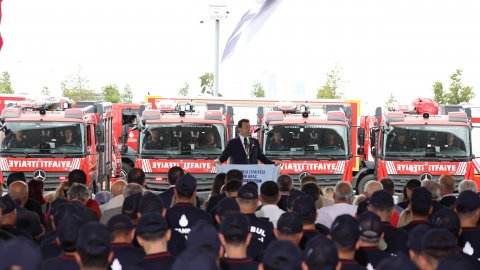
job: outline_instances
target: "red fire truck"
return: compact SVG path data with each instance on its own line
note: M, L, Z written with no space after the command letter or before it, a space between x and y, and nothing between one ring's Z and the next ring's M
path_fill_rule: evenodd
M227 114L231 120L233 116L233 110L225 104L219 104L208 106L203 109L195 106L191 103L184 103L171 100L156 108L143 111L140 124L139 149L135 167L143 169L146 175L147 188L162 191L168 189L167 172L173 166L180 166L186 171L195 175L198 181L198 192L209 191L216 170L212 162L221 154L228 140L231 136L227 123Z
M457 182L466 179L474 179L475 163L474 156L472 152L472 144L470 110L463 110L461 106L447 106L440 108L430 99L415 99L412 110L402 111L385 111L377 107L375 117L365 117L366 141L369 137L371 161L367 159L362 161L362 167L353 180L357 187L357 192L363 192L363 188L366 182L375 179L379 180L386 177L392 178L395 183L395 190L400 193L407 181L413 178L422 180L429 179L437 180L442 174L451 174ZM367 152L362 148L360 152ZM364 133L363 129L358 133Z
M25 173L26 177L44 180L46 190L54 190L61 181L67 180L69 170L80 169L87 173L87 184L95 192L99 186L108 188L112 170L112 103L100 103L82 108L73 108L60 111L55 110L51 111L46 109L59 106L52 106L51 101L45 102L37 101L18 108L7 108L2 111L1 118L2 125L1 130L4 135L0 150L0 159L1 181L5 181L10 173L19 171Z
M146 105L142 104L113 104L113 128L114 132L118 137L118 146L121 153L121 174L122 178L126 179L126 176L131 169L135 166L136 156L138 149L138 129L134 129L138 122L142 113L145 109Z
M24 101L28 98L27 97L26 95L8 94L0 94L0 111L1 111L5 108L12 107L16 107L18 102L23 101Z
M352 181L352 170L358 169L358 158L354 156L357 146L357 127L359 123L358 114L360 107L360 101L324 100L314 100L307 103L279 102L270 110L264 107L259 107L259 120L262 124L263 130L259 136L266 156L283 163L280 173L291 175L295 180L299 180L305 175L313 175L320 180L320 185L325 186L335 185L339 180Z

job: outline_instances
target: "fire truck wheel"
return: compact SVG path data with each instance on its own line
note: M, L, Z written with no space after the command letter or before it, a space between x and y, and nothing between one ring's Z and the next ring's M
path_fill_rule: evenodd
M364 176L358 183L358 184L356 188L357 195L363 194L365 189L365 186L368 181L374 180L374 175L372 174L371 174Z
M126 181L128 173L132 170L132 166L127 163L123 162L122 164L121 175L122 180L125 180Z

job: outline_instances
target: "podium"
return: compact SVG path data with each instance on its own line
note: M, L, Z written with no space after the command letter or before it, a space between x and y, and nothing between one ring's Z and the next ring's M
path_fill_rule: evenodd
M276 181L279 174L280 168L273 165L257 165L253 164L239 165L228 164L230 165L223 165L217 166L217 173L226 173L230 170L235 169L242 171L244 176L244 183L253 181L257 183L259 188L263 182L268 181Z

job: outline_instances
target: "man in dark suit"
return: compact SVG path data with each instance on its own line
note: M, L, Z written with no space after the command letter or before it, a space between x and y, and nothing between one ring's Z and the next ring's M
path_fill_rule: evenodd
M225 149L221 155L214 161L214 165L219 165L229 159L231 164L258 164L258 160L265 164L274 164L278 166L282 164L279 162L275 162L267 158L263 153L259 143L256 139L250 137L251 129L250 124L248 119L241 119L238 123L237 129L238 127L239 136L229 141Z

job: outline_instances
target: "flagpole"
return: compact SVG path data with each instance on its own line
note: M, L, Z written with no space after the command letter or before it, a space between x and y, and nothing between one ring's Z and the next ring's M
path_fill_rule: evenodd
M218 96L219 82L219 42L220 24L220 20L218 19L216 20L215 21L215 42L214 61L214 83L213 96Z

